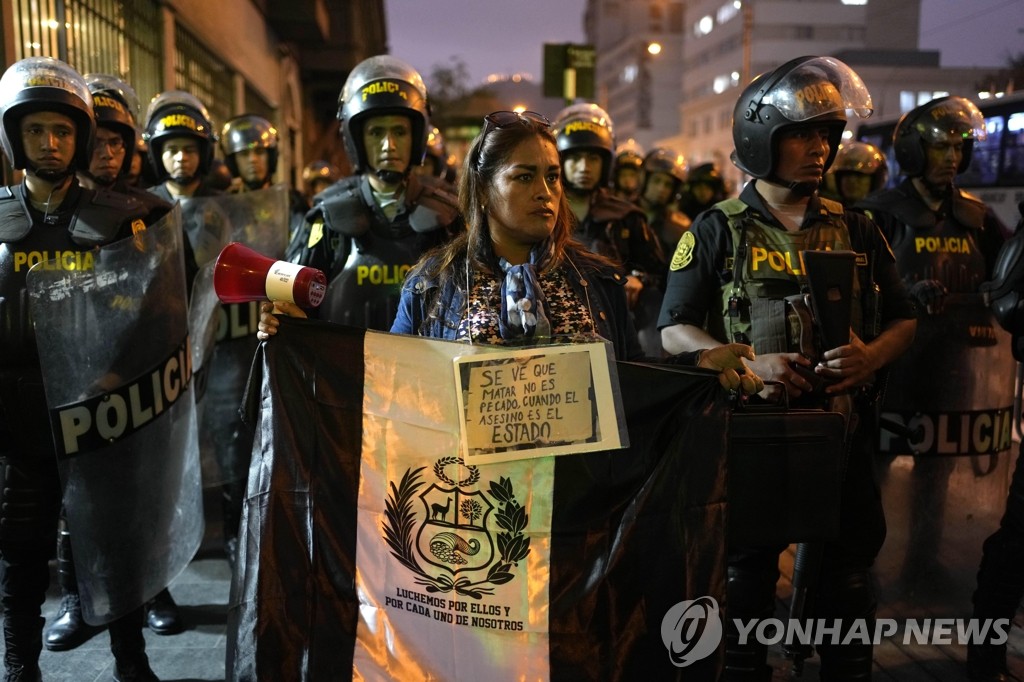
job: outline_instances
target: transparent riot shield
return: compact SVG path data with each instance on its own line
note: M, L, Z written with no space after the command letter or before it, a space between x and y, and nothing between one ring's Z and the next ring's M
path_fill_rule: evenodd
M246 439L237 415L248 372L257 346L258 302L221 305L212 286L213 266L217 256L228 243L237 241L270 258L282 259L288 238L290 214L287 188L282 184L270 188L244 193L181 200L186 223L185 229L192 242L200 269L193 285L190 307L189 326L193 347L200 447L204 485L210 487L245 478L251 445Z
M68 254L33 267L28 276L28 286L56 450L84 618L95 625L110 622L136 609L167 585L191 561L203 537L203 516L195 410L191 379L180 211L176 208L157 224L130 238L90 252Z
M921 316L913 346L891 368L880 416L879 475L888 529L887 540L875 564L881 600L896 600L905 615L918 614L937 594L960 605L958 616L969 612L983 540L996 528L1003 513L1018 446L1013 434L1013 411L1016 363L1012 355L1010 335L997 324L979 294L952 294L946 297L943 314Z

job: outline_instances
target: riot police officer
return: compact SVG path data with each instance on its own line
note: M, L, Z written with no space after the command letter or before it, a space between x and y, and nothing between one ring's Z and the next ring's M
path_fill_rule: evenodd
M750 365L759 376L782 383L792 404L820 409L829 402L849 401L848 392L862 389L879 370L905 350L913 338L915 322L885 239L869 220L818 196L818 188L835 155L846 121L846 109L870 113L870 97L860 78L846 65L832 57L801 57L755 79L739 96L733 117L734 163L753 179L736 199L729 199L708 210L680 240L672 259L660 322L665 349L672 353L741 340L753 344L757 357ZM815 618L840 619L845 634L858 618L873 619L876 606L869 570L884 540L884 519L865 438L854 431L842 492L838 539L825 545L819 577ZM851 250L861 255L850 312L855 324L848 343L823 351L815 364L787 324L786 297L800 293L807 280L802 268L785 265L799 262L801 250ZM728 547L726 680L770 680L765 646L751 640L742 645L732 620L772 617L779 554L785 547ZM819 646L822 680L869 680L873 654L870 643ZM878 335L870 321L875 284L882 292ZM825 394L815 391L815 377L830 383Z
M679 202L679 209L692 221L703 211L726 199L728 195L726 184L718 167L713 163L701 163L688 171L686 182L683 187Z
M312 204L314 197L340 179L341 175L337 167L323 160L319 160L310 163L303 169L302 176L304 188L304 193L308 203Z
M639 203L647 218L649 226L660 241L665 253L673 253L680 238L690 227L690 219L676 208L679 195L686 178L687 167L683 156L665 147L654 148L645 156L642 168L643 174Z
M437 126L431 126L427 140L425 158L423 164L414 167L414 172L421 175L437 178L445 182L449 189L454 193L457 174L456 169L448 152L443 134Z
M144 137L148 143L150 159L160 183L147 190L168 202L195 197L215 196L221 193L209 185L207 175L210 171L217 137L209 114L204 104L190 93L174 90L160 93L148 105ZM164 635L179 633L184 629L178 608L166 587L147 604L147 625L154 633ZM186 252L193 249L190 236L186 233ZM192 279L190 274L188 280L190 287Z
M95 188L104 187L116 192L130 196L162 215L171 208L171 203L132 184L130 177L140 136L136 124L136 117L139 107L137 96L133 88L120 78L106 74L85 74L85 80L93 96L96 132L89 168L79 174L83 186Z
M834 162L826 175L821 192L823 196L840 202L846 207L853 206L870 194L881 191L886 185L889 176L887 158L877 147L868 143L857 141L849 141L840 145Z
M644 153L643 148L633 138L629 138L617 147L612 165L612 187L614 195L628 202L636 203L639 199Z
M318 312L322 319L384 331L391 329L404 276L420 255L462 229L456 200L437 179L414 175L411 168L423 162L427 140L428 102L422 77L406 63L387 54L366 59L351 71L339 96L338 116L346 151L357 174L341 180L317 196L301 233L300 250L289 254L289 261L318 268L329 275L328 293Z
M138 110L138 101L133 88L121 79L107 74L86 74L84 78L93 98L93 107L96 129L88 168L79 171L78 175L81 186L92 189L106 189L130 196L144 205L150 211L145 222L152 223L171 209L171 205L153 194L128 184L126 177L132 163L133 151L136 147L137 130L135 124L135 114ZM71 549L70 532L62 513L58 535L57 550L57 575L62 594L61 604L55 619L45 631L44 644L48 650L61 651L77 647L97 630L83 621Z
M145 138L149 146L150 159L160 184L148 189L163 199L172 203L182 197L214 196L220 192L209 186L206 177L211 170L216 136L211 119L205 105L188 92L173 90L158 94L148 106L146 119Z
M257 344L242 324L242 330L231 333L221 327L210 366L206 399L201 427L211 432L221 478L223 535L226 558L233 564L236 555L246 477L252 449L252 431L243 424L238 414L237 400L244 392L249 370ZM279 158L279 137L276 129L269 120L251 113L229 119L224 125L219 139L225 162L232 175L240 180L237 191L241 194L268 189L272 186ZM300 194L292 190L289 194L289 239L301 226L308 207ZM222 326L230 326L229 320L248 320L252 303L223 305ZM256 220L244 220L255 226Z
M224 125L220 137L220 143L224 156L224 161L232 176L241 179L240 192L269 188L272 184L279 157L279 133L270 120L249 113L229 119ZM289 193L290 213L289 234L290 238L301 226L304 215L309 208L308 203L303 195L293 189Z
M660 340L656 326L667 262L657 240L647 226L644 214L637 206L614 196L607 187L615 145L613 123L607 112L595 104L579 103L563 109L552 124L562 167L563 182L568 201L578 221L576 235L590 250L601 254L620 264L627 278L626 289L628 302L646 355L650 357L662 356Z
M877 223L893 248L899 272L917 308L919 328L913 351L893 364L890 384L882 407L885 416L896 414L905 422L915 415L947 414L949 421L959 423L963 415L1012 404L1012 384L1007 381L1001 397L996 376L1012 377L1014 364L1008 354L999 359L980 355L977 343L970 339L951 346L952 331L979 328L989 323L989 312L978 290L982 282L989 279L1004 239L1004 226L984 203L956 187L954 178L969 167L974 142L985 137L984 119L974 103L960 97L939 97L904 114L893 132L895 158L905 178L897 187L874 194L856 204ZM943 532L948 483L958 460L926 452L914 457L911 472L910 529L900 577L906 585L926 585L942 580L945 572L938 555ZM889 455L916 455L918 447L906 447L892 446ZM958 385L950 380L958 372L973 377ZM984 396L972 398L971 380L976 381ZM957 445L957 454L973 454Z
M39 615L49 580L48 562L56 540L57 518L62 496L38 359L26 304L26 278L30 264L45 258L42 254L87 252L131 235L134 228L143 228L148 209L130 197L82 188L74 173L88 169L95 126L92 96L82 76L60 60L34 56L15 63L0 77L0 144L14 167L26 171L22 185L0 188L0 292L4 301L2 333L4 352L0 361L0 494L3 498L0 525L0 597L3 601L6 680L38 680L43 620ZM142 631L142 610L138 610L109 624L116 680L156 680L148 663Z

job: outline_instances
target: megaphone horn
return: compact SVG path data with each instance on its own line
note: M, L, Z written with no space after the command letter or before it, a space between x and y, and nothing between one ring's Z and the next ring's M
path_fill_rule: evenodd
M294 303L302 308L316 308L323 302L327 286L326 276L318 269L269 258L237 242L232 242L223 248L215 263L213 281L215 292L222 303L240 303L262 300L282 300Z

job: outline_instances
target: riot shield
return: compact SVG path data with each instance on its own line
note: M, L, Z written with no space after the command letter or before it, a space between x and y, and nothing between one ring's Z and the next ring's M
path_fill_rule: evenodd
M249 444L235 447L240 426L237 413L248 372L257 344L258 302L221 305L213 289L212 272L217 255L230 242L237 241L271 258L282 258L288 241L290 212L287 188L282 184L269 188L245 193L185 199L181 201L185 218L185 230L191 240L200 269L193 284L189 314L189 327L192 340L201 456L204 484L209 487L242 478L248 469ZM204 401L208 391L213 393Z
M1011 443L1011 427L1016 363L1012 356L1010 335L997 324L980 294L950 294L945 298L943 314L920 316L913 347L891 365L882 410L879 452L892 455L987 455L1009 450Z
M184 569L199 547L203 533L202 500L187 324L181 213L177 208L157 224L131 238L80 255L79 261L60 259L39 264L28 274L28 285L54 439L84 618L93 625L110 622L141 606Z

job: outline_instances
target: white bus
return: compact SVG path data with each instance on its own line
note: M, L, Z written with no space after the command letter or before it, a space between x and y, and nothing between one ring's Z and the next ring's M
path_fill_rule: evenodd
M1006 226L1012 230L1022 218L1018 206L1024 199L1024 93L1016 93L1003 97L975 101L985 119L987 138L974 143L972 158L969 168L957 177L956 185L980 198L993 209ZM873 144L884 152L888 161L890 186L900 183L900 172L892 146L892 137L899 117L877 121L869 120L859 126L855 139Z

